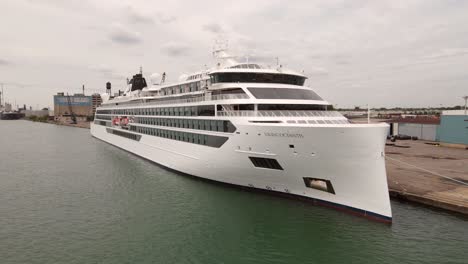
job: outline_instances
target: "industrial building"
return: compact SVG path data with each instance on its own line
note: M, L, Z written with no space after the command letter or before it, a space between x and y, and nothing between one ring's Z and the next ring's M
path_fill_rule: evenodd
M440 125L437 132L437 141L454 144L461 144L468 145L468 116L465 110L452 110L450 111L444 111L442 112Z
M37 116L38 117L47 116L48 118L49 114L50 114L48 109L46 108L47 109L37 110L22 110L21 112L25 114L25 117Z
M431 141L437 141L437 131L439 127L440 121L440 117L436 116L401 115L403 116L390 120L390 135L407 135L412 137L416 137L419 139Z
M416 115L412 116L404 116L393 119L389 121L390 127L390 135L406 135L424 140L441 142L440 143L468 145L468 116L464 110L451 110L449 111L443 111L440 117L436 116L420 116Z
M54 116L70 116L72 111L76 116L93 116L92 107L92 96L86 96L82 94L76 94L68 96L63 93L59 93L54 96Z
M70 122L72 114L75 116L78 121L84 121L92 119L94 114L97 107L101 104L102 100L99 94L94 94L90 96L87 96L83 94L66 95L63 93L57 93L57 95L54 95L54 119L57 121Z
M102 102L102 99L100 95L96 93L91 96L92 98L92 109L93 115L96 111L96 108L100 106Z

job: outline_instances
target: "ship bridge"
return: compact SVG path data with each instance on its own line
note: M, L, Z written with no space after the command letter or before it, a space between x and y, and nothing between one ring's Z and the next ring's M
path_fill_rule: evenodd
M270 83L285 84L303 86L307 77L302 74L289 70L284 69L280 67L276 69L264 68L257 64L240 64L226 68L213 70L209 73L211 84L222 83Z

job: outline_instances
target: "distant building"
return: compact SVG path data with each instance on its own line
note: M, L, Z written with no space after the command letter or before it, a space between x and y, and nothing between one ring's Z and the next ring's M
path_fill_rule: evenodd
M49 116L49 111L48 109L44 109L42 110L25 110L21 111L25 114L25 117L37 116L40 117L45 116Z
M93 117L93 100L92 96L86 96L83 94L76 94L68 96L63 93L59 93L56 95L54 95L54 114L55 120L68 121L71 116L71 111L76 116L78 120L85 120L89 117Z
M7 112L13 111L12 110L12 105L9 103L5 103L5 109L3 109Z
M390 135L407 135L412 137L416 137L419 139L431 141L437 141L437 133L439 126L440 122L440 118L437 116L435 116L405 115L407 116L400 116L402 117L395 118L389 121L390 125Z
M459 144L463 144L468 145L468 115L466 115L464 110L452 110L448 111L443 111L441 117L441 121L440 126L437 132L438 141L445 143Z
M96 93L92 95L92 108L93 116L96 111L96 108L100 106L102 102L102 99L100 95Z

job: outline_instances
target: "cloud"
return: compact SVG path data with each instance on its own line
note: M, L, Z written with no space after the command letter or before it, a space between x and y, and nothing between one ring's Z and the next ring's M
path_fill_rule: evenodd
M167 24L173 22L177 20L177 17L163 14L159 13L157 13L157 17L159 22L163 24Z
M127 7L127 9L125 11L127 15L129 22L135 24L153 24L154 22L152 16L145 14L142 13L136 10L132 7Z
M419 57L414 59L406 59L402 62L395 65L391 68L398 69L402 69L402 68L418 66L423 65L430 65L428 64L436 65L441 62L439 60L451 58L459 58L463 56L468 55L468 48L444 48L434 52L430 53Z
M187 55L189 50L189 47L186 45L182 43L172 42L171 42L164 44L161 48L162 52L172 57L182 56L183 55Z
M6 66L11 65L11 62L3 59L0 59L0 66Z
M400 1L384 0L380 1L302 0L289 5L282 1L261 0L252 5L252 0L241 0L227 9L222 1L207 3L177 0L166 2L164 6L156 1L127 0L119 1L103 0L99 1L21 0L1 3L3 20L23 26L3 32L0 50L0 74L13 80L26 75L32 81L52 87L58 83L80 83L86 80L88 85L99 87L111 78L119 78L121 74L127 75L128 68L143 65L145 69L162 72L161 67L172 76L196 70L205 63L211 68L210 52L215 38L226 36L232 55L249 55L248 61L275 66L277 56L283 67L298 71L305 70L305 75L310 76L309 83L333 103L351 105L375 99L375 104L390 105L397 103L409 105L452 104L459 100L452 94L463 94L468 84L466 73L468 66L468 19L468 1ZM44 88L42 103L50 102L51 88ZM208 5L217 12L207 17L201 10ZM28 93L22 94L16 96L32 102L38 100ZM381 98L377 96L376 86L387 89ZM362 88L348 89L348 83L358 83ZM32 48L27 37L36 34L35 42ZM176 64L170 62L175 59L184 59L184 63ZM408 92L418 95L401 97ZM101 65L90 67L104 62L111 67ZM78 74L72 67L82 70ZM70 67L58 67L63 63ZM243 56L239 61L247 61Z
M423 59L440 59L449 57L460 56L468 54L468 48L445 48L447 49L442 49L434 53L424 56Z
M205 31L210 32L216 34L220 34L225 32L225 31L221 25L217 23L210 23L202 26L202 29Z
M110 67L106 65L102 64L98 65L95 65L89 66L89 70L99 73L102 76L108 79L117 79L121 80L125 78L125 76L117 72L117 71Z
M308 70L307 75L310 76L325 76L329 74L329 71L326 69L322 67L309 67Z
M127 16L127 20L132 24L150 25L155 24L155 22L162 24L167 24L177 20L178 19L174 16L165 14L160 12L150 13L135 9L134 7L128 6L124 9L125 16L126 15Z
M110 39L114 42L121 44L130 45L137 44L142 42L141 34L139 32L133 31L126 29L121 26L115 26L109 36Z

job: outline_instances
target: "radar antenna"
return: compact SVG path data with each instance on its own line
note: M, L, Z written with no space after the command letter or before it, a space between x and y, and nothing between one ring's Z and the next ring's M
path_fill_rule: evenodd
M225 53L228 49L229 45L228 40L222 39L218 39L216 40L215 40L213 48L213 55L214 57L218 57L219 54L224 51Z
M165 83L166 75L166 74L164 71L161 78L161 82L160 83L161 85Z
M228 52L228 41L224 39L218 39L217 41L216 39L213 48L213 57L218 60L218 61L217 65L221 66L222 65L228 66L238 64L238 62L234 59L235 57L230 55Z

